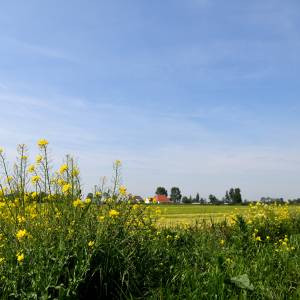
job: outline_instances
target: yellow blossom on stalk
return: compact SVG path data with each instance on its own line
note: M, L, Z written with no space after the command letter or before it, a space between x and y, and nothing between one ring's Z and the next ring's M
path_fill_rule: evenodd
M13 179L13 177L11 176L7 176L6 181L8 183L10 183Z
M80 172L79 173L79 169L75 168L72 170L72 176L76 177L77 176L78 176Z
M74 200L73 202L73 206L76 207L83 207L84 203L80 200L82 199L77 198L79 199Z
M116 217L120 214L117 210L113 209L112 208L109 212L109 216L112 217Z
M24 155L22 156L21 157L22 160L27 160L28 158L28 157Z
M40 181L41 177L40 179L40 176L36 175L31 178L32 183L38 183L36 182Z
M88 244L88 246L92 248L94 246L95 242L96 241L89 241Z
M64 164L60 167L59 172L61 174L62 174L68 170L68 168L67 164Z
M31 197L32 195L33 200L34 199L38 196L38 193L36 192L32 192Z
M24 223L26 220L24 216L20 215L18 215L17 218L19 223Z
M90 198L86 198L84 202L86 203L84 204L90 204L91 203L91 199Z
M96 194L94 195L97 197L99 197L103 194L99 191L98 191L94 193Z
M45 139L40 139L38 142L38 146L42 148L42 147L46 147L48 145L48 141Z
M66 184L66 183L63 179L59 178L57 181L58 185L62 186Z
M18 252L16 255L17 259L18 262L21 263L24 261L24 254L22 252Z
M126 187L124 186L120 186L119 189L119 193L122 195L126 195L127 191Z
M262 241L260 236L258 236L254 239L257 241Z
M121 161L120 160L116 160L115 163L115 164L118 168L121 164Z
M33 173L35 170L35 166L34 165L30 165L28 168L28 172L31 173Z
M64 193L68 193L69 192L71 188L71 184L64 184L62 188L62 192Z
M105 218L105 216L99 216L98 219L100 222L104 220Z
M0 153L1 155L4 151L4 148L0 147Z
M137 210L139 207L139 205L138 204L134 204L132 208L133 210Z
M40 163L42 161L43 157L41 155L37 155L36 158L36 163Z
M224 246L225 242L224 238L223 240L222 238L219 243L220 243L221 246Z
M27 233L26 229L20 229L16 234L17 239L20 240L26 236L27 234Z

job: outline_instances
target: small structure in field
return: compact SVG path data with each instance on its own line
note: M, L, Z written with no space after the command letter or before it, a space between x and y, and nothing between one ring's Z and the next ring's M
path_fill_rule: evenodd
M155 202L159 204L169 204L174 203L165 195L155 195L153 199L154 201L152 202Z

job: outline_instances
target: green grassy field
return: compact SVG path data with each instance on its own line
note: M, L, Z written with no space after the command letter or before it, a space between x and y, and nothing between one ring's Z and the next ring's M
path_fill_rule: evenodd
M162 225L171 225L171 226L179 224L189 224L193 223L197 221L204 221L202 220L217 222L232 218L233 215L240 214L242 215L246 213L250 206L244 206L236 205L238 206L224 205L195 205L187 204L183 205L181 204L175 205L159 205L161 213L158 223ZM292 206L292 205L288 207L291 210L299 210L299 206Z
M161 213L159 220L158 219L159 224L166 225L189 224L193 223L193 222L206 220L209 221L213 220L215 222L221 221L225 219L230 219L234 215L238 213L242 214L247 211L248 206L229 206L221 205L223 206L215 205L180 205L160 205Z

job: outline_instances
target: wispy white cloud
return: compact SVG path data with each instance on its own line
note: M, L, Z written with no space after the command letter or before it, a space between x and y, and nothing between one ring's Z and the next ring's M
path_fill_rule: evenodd
M213 192L221 197L223 190L233 185L241 186L246 197L254 198L262 194L279 193L283 190L290 196L296 196L296 190L292 188L287 192L286 187L288 183L284 181L271 191L269 185L264 186L261 178L263 173L269 182L276 182L289 173L300 175L300 160L298 156L298 145L293 148L274 145L249 146L242 143L232 144L215 131L209 129L201 122L195 122L190 118L193 114L222 122L232 113L232 107L217 107L185 115L185 113L155 114L142 108L124 106L108 101L89 102L83 99L73 99L59 95L43 99L11 93L0 93L0 102L2 108L0 138L2 145L12 151L17 143L27 143L35 154L35 142L43 136L49 139L55 162L59 162L65 153L74 154L78 159L83 172L83 179L88 191L97 182L100 176L110 174L112 162L116 159L124 160L124 181L132 191L146 195L151 194L157 185L179 185L185 193L201 192L204 197ZM244 114L234 122L246 122Z
M17 39L11 36L2 36L0 39L2 44L8 49L13 49L13 51L19 51L23 55L35 55L47 58L65 61L72 63L78 63L81 61L70 53L68 53L64 50L57 47L57 46L53 47L50 45L43 45Z

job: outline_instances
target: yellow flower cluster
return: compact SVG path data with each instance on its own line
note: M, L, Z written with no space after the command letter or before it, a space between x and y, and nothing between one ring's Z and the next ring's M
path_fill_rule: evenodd
M124 196L126 195L127 191L126 187L124 186L120 186L119 189L119 193Z
M60 174L64 174L68 169L68 168L67 164L64 164L60 167L59 172Z
M37 175L36 175L31 178L31 182L35 184L39 182L41 179L41 177Z
M18 262L21 263L24 261L24 254L22 252L18 252L16 255L17 259Z
M48 145L48 141L45 139L40 139L38 142L38 146L42 148L47 146Z
M27 237L27 233L26 229L21 229L23 230L19 230L16 234L16 238L19 240L23 239L26 235Z
M118 213L120 212L114 209L111 209L109 212L109 216L111 217L115 217L119 216L120 213Z
M72 187L71 184L64 184L62 188L62 192L65 194L69 193Z
M35 170L35 166L34 165L30 165L28 168L28 172L31 173L33 173Z

